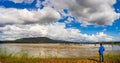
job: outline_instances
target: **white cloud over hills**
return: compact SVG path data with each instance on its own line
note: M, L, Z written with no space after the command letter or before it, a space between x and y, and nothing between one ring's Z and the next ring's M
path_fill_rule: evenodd
M116 13L113 8L112 5L115 4L116 0L46 0L43 2L42 3L38 0L37 0L36 7L39 7L40 4L43 4L45 7L43 9L31 10L24 9L10 8L5 8L1 7L0 10L0 40L12 40L20 38L33 37L48 37L53 39L71 41L78 41L85 42L90 41L88 42L109 41L114 41L115 39L115 38L106 34L102 31L95 34L90 35L81 33L81 30L73 28L66 28L66 24L64 23L60 23L56 21L59 20L61 18L60 11L64 9L68 9L70 11L70 15L76 16L75 17L79 23L83 23L80 25L84 26L91 25L89 24L98 25L112 25L112 24L119 16L120 15ZM35 0L9 0L12 1L15 3L25 3L29 4L33 2ZM54 8L50 7L53 6L54 6ZM67 17L69 15L68 13ZM71 20L70 18L69 20Z
M32 25L28 24L30 25L8 25L4 27L0 27L0 29L2 36L0 36L0 40L12 40L20 38L31 37L48 37L54 39L60 40L71 41L80 41L84 42L88 41L92 42L93 41L97 42L98 41L112 41L113 39L113 37L105 34L106 33L100 32L99 32L96 34L91 35L83 34L80 32L80 30L72 28L68 28L68 29L65 28L65 24L64 23L60 23L56 22L56 23L48 25L30 24Z

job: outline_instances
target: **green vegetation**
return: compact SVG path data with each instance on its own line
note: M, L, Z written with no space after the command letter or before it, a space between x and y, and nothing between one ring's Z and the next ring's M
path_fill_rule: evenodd
M105 57L109 62L114 63L120 63L120 54L118 55L113 55L107 54L109 55L105 55Z
M18 39L11 41L0 41L0 43L40 43L38 44L43 43L56 43L69 44L98 44L102 42L73 42L67 41L55 40L45 37L34 37L32 38L24 38ZM101 43L108 44L119 44L120 46L120 42L103 42Z
M8 55L6 50L1 50L0 48L0 63L99 63L99 57L98 56L86 58L87 57L82 57L81 59L81 57L67 58L54 58L56 57L52 58L47 58L33 57L29 57L29 55L23 51L22 51L18 54L21 54L19 56L12 54L14 53L9 54ZM120 63L120 55L105 55L105 59L104 63Z

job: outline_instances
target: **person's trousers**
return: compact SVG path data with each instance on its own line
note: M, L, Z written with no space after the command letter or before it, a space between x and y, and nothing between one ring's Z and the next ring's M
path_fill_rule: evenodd
M103 54L100 54L100 62L103 62L104 60L104 58Z

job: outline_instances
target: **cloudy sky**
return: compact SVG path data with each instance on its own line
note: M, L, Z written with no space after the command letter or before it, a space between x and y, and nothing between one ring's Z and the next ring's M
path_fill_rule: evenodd
M70 41L89 42L108 41L120 41L120 0L0 0L0 40L13 40L21 38L36 37L48 37L52 39L63 40Z

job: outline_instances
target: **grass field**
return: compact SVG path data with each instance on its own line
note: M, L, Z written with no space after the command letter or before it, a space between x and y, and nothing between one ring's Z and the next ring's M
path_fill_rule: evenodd
M99 63L99 57L98 56L86 58L87 57L83 57L69 58L47 58L33 57L28 57L27 53L23 53L19 56L16 56L12 54L6 54L6 52L2 53L0 55L0 63ZM105 55L105 61L102 63L120 63L120 55Z
M42 57L43 58L39 57L30 57L29 54L23 51L21 51L17 54L15 55L14 53L10 53L8 54L6 49L2 49L4 50L0 49L0 63L100 63L99 60L99 56L89 57L80 57L82 56L78 57L74 57L66 58L50 57L46 57L44 58ZM112 55L114 54L109 54L108 56L108 54L104 56L105 60L103 63L120 63L120 54ZM77 48L75 47L71 46L74 48ZM51 46L50 46L50 47L54 48ZM19 57L18 55L19 53Z

